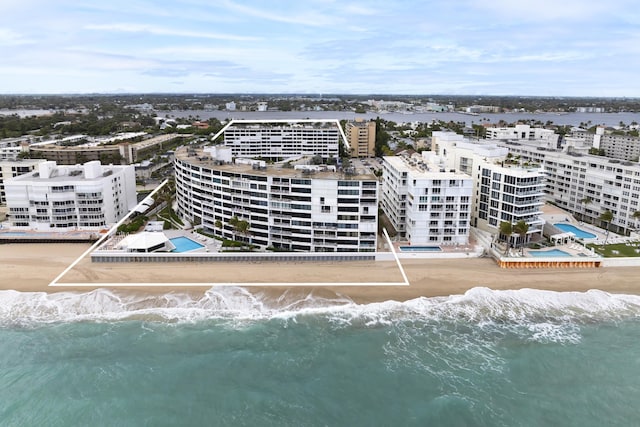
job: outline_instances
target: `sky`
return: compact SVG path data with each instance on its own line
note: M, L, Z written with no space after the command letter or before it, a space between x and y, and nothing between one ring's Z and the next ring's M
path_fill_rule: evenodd
M640 97L640 11L635 0L295 0L244 1L227 0L0 0L0 93L290 93L315 94L502 95Z

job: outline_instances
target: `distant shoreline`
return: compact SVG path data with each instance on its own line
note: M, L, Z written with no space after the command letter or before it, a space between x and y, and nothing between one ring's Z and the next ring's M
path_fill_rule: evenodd
M497 123L501 120L510 123L526 120L536 120L545 123L549 121L556 125L566 125L577 126L582 122L610 126L617 126L621 120L626 123L634 121L640 121L640 113L625 112L621 113L565 113L551 112L529 113L480 113L476 116L470 115L460 112L418 112L412 113L367 111L366 113L357 113L350 111L269 111L265 112L249 111L206 110L157 110L158 115L163 117L167 115L186 118L190 116L198 116L202 121L213 117L219 120L232 119L315 119L324 119L353 120L357 118L368 119L374 119L378 117L389 121L400 122L422 122L429 123L440 120L444 121L465 122L467 126L484 123Z
M401 282L400 274L394 262L260 263L157 263L97 264L85 259L59 282L70 286L51 288L48 284L90 246L86 244L0 244L0 257L2 264L1 290L15 290L23 292L86 292L92 289L105 288L101 283L131 283L148 282L151 286L142 288L119 287L117 292L128 292L157 294L175 292L200 294L212 288L207 283L228 282L274 299L282 295L305 295L310 293L328 298L347 297L357 303L370 303L391 300L404 301L420 297L431 297L463 294L474 287L486 287L496 290L530 288L563 292L570 291L582 292L592 289L598 289L609 293L640 294L637 267L617 267L613 268L512 270L500 269L492 259L486 258L465 259L403 260L402 263L411 286L314 286L250 287L243 284L249 282L341 282L352 281ZM191 288L171 287L170 282L198 282L204 285ZM75 287L70 282L95 282L95 288ZM160 287L156 283L167 283Z

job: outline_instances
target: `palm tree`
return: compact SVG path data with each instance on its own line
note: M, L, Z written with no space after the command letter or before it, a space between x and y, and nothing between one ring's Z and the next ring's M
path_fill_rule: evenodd
M248 234L249 225L248 221L244 220L240 220L235 227L236 227L236 229L239 233L244 235Z
M639 218L640 220L640 211L636 211L632 214L632 218L634 218L634 220L638 221ZM637 228L637 223L636 226Z
M503 221L502 221L499 226L500 236L504 235L505 237L506 245L505 254L506 256L510 248L510 242L511 236L513 232L513 227L511 222Z
M248 230L250 226L248 221L244 220L240 220L237 216L233 216L235 217L230 218L228 222L234 229L235 233L241 234L245 236L248 235Z
M604 244L606 245L608 238L609 234L609 230L610 224L613 218L613 214L611 211L607 210L599 216L599 220L605 222L606 224L606 234Z
M525 241L529 228L529 224L523 220L519 220L513 227L513 232L519 235L521 239L521 253L523 253L524 249Z

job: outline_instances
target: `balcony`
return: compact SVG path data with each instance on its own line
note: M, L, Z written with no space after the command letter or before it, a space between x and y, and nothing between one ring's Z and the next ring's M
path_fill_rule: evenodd
M521 191L517 191L513 194L517 197L537 196L541 196L545 195L543 189L537 189L535 190Z

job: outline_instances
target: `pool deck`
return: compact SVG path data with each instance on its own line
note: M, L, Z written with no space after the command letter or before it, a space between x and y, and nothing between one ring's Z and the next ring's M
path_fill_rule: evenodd
M407 241L397 241L393 242L393 250L400 259L424 259L447 258L469 258L483 256L484 248L480 245L470 236L468 244L445 244L441 243L425 244L416 244L412 245ZM428 246L431 247L439 247L441 250L410 251L404 251L399 248L404 246L411 247L411 246L420 247ZM380 238L379 243L378 251L389 251L387 244Z

